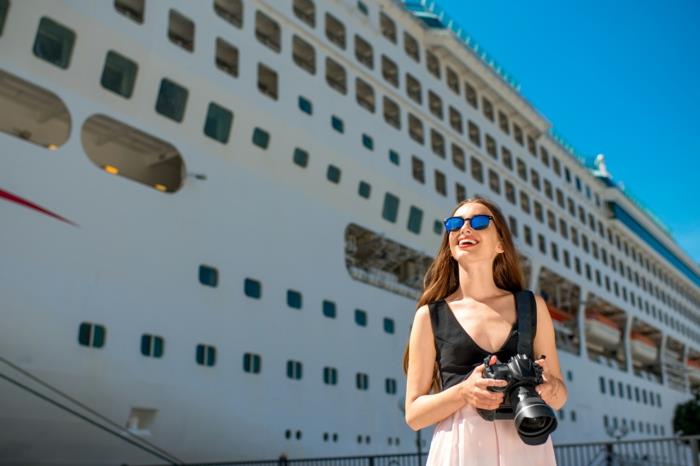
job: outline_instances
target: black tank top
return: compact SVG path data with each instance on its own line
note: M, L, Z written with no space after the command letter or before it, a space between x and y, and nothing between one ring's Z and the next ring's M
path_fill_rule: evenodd
M430 315L436 350L436 359L438 363L443 390L459 383L470 373L472 369L483 363L484 358L490 354L495 354L501 363L506 362L513 356L517 354L518 346L518 326L521 313L518 302L517 296L515 296L516 308L516 320L505 343L494 353L487 351L479 346L464 329L448 306L444 299L429 304ZM535 319L533 315L532 338L534 342Z

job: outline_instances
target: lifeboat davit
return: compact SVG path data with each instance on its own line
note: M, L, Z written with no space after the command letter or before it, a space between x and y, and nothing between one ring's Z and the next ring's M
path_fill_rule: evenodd
M599 312L594 310L586 310L586 338L592 343L607 347L615 347L620 344L621 336L621 330L615 321L603 315Z
M651 338L635 331L631 332L630 341L632 354L634 358L644 363L652 363L656 361L658 354L658 347Z
M700 360L689 359L687 364L688 372L688 377L691 383L700 384Z

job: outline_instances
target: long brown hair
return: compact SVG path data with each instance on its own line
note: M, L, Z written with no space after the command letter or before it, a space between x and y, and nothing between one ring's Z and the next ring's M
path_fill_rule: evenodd
M479 203L487 207L491 212L494 218L494 224L504 252L496 256L493 263L493 276L495 284L499 288L514 292L523 290L523 276L517 251L513 243L509 227L500 209L491 201L480 196L461 201L453 210L451 216L462 206L468 203ZM452 294L459 286L459 278L458 263L452 256L449 244L449 233L445 232L436 256L425 274L423 291L417 303L416 310L426 304L438 301ZM431 390L436 393L442 390L440 375L437 361L435 361ZM407 343L403 357L403 371L407 375L409 359L409 344Z

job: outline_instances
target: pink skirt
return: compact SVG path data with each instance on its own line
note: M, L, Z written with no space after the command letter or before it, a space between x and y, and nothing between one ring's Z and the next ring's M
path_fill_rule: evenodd
M541 445L531 446L524 443L520 438L515 427L513 420L497 420L492 422L483 420L472 405L466 405L437 424L433 434L427 459L426 466L520 466L524 464L535 466L556 466L556 461L551 436Z

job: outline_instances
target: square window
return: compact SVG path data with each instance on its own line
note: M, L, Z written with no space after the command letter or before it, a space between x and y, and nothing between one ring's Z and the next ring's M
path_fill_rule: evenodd
M356 100L358 104L363 108L372 113L374 113L375 109L375 97L374 90L369 83L359 78L356 78Z
M460 202L466 199L467 195L467 192L465 186L460 183L455 183L456 202Z
M261 63L258 63L258 90L263 94L275 100L278 98L278 77L277 72Z
M315 6L313 0L294 0L293 9L295 15L301 20L311 27L315 27Z
M171 41L182 48L191 52L194 50L194 32L195 26L193 21L176 11L171 9L169 13L169 25L168 36Z
M307 151L299 148L295 148L293 156L293 162L297 165L301 167L306 167L308 164L309 155Z
M433 230L435 234L440 235L442 234L443 225L441 221L439 220L435 220L433 226Z
M415 206L411 206L409 213L409 217L407 226L408 230L416 234L420 234L421 226L423 215L423 211Z
M246 296L257 299L261 298L261 283L257 280L252 279L247 277L244 282L244 292Z
M180 123L184 116L188 95L187 89L174 82L164 78L161 82L156 104L156 111L161 114Z
M401 119L400 108L397 103L385 96L384 96L382 100L383 104L384 118L387 123L391 126L398 130L402 129L401 128Z
M298 100L298 104L299 108L301 111L310 115L313 113L313 110L311 101L301 96L299 96Z
M341 133L345 132L344 131L344 125L343 120L335 116L331 116L331 125L333 129Z
M369 150L373 150L374 146L372 138L366 134L362 134L362 142L363 146Z
M255 145L265 149L269 146L270 136L268 132L259 128L255 128L253 134L252 140Z
M417 40L409 33L404 31L404 49L407 55L417 62L421 61L420 60L419 53L419 45Z
M447 196L447 190L446 179L445 174L438 170L435 170L434 174L435 182L435 188L438 193L444 196Z
M212 102L210 102L204 128L204 133L211 138L216 140L224 144L228 142L231 127L233 119L233 115L231 111Z
M217 38L216 43L216 50L215 63L218 69L234 77L238 77L239 67L238 69L239 57L239 52L237 48L221 38Z
M47 17L42 17L39 24L33 47L33 52L36 56L64 69L69 67L76 36L73 31Z
M393 334L395 330L394 325L394 320L389 318L384 318L384 331L389 334Z
M385 12L380 12L380 25L383 36L396 45L397 39L397 31L396 24Z
M261 11L256 11L256 28L255 33L256 37L262 44L279 53L281 49L281 33L279 24Z
M132 94L135 82L138 67L135 62L113 51L109 51L106 56L105 62L101 79L101 85L105 88L114 92L126 98L130 98Z
M337 305L333 302L328 300L324 300L322 304L322 312L325 317L331 318L335 318L337 313L336 306Z
M144 19L145 4L144 3L145 0L115 0L114 5L116 10L120 13L138 23L143 23Z
M79 330L78 341L83 346L88 346L98 348L103 347L105 342L105 334L106 332L104 326L86 322L80 323Z
M422 121L417 117L411 113L408 114L409 135L414 141L420 144L424 144L424 129Z
M302 39L298 36L294 34L292 41L292 53L293 61L301 68L314 76L316 69L315 50L312 45Z
M346 45L346 31L345 26L342 22L332 15L326 12L325 19L325 30L327 38L333 43L342 49L345 49Z
M451 147L452 151L452 162L455 167L464 172L466 169L466 161L465 154L461 147L454 144L453 143Z
M381 55L381 59L382 75L384 79L395 87L399 87L399 72L397 64L392 60L385 55Z
M400 158L399 154L395 151L393 150L389 150L389 159L391 163L398 166L400 163Z
M300 292L293 290L287 290L287 305L292 308L297 309L302 309L302 295Z
M357 2L357 4L358 10L362 12L363 14L367 15L369 14L368 9L368 8L365 3L359 0Z
M329 86L338 92L344 95L347 93L347 74L345 69L342 65L331 58L327 57L325 62L326 64L326 81Z
M198 344L196 350L196 362L200 365L202 365L210 367L215 365L216 359L216 348L208 345Z
M360 181L358 187L358 195L362 197L367 199L370 197L371 189L371 185L368 183L364 181Z
M355 309L355 322L360 326L367 326L367 312L359 309Z
M199 265L199 280L201 284L212 287L216 287L218 283L218 270L213 267L205 265Z
M373 50L371 44L358 35L354 36L355 53L356 59L365 66L369 68L369 69L373 69Z
M334 183L339 183L341 176L341 170L336 166L332 164L328 166L326 176L328 180Z
M219 16L231 24L241 29L243 22L243 7L242 0L214 0L214 10Z
M382 214L382 218L390 222L395 223L397 219L398 210L399 204L399 198L391 193L387 192L385 196Z

